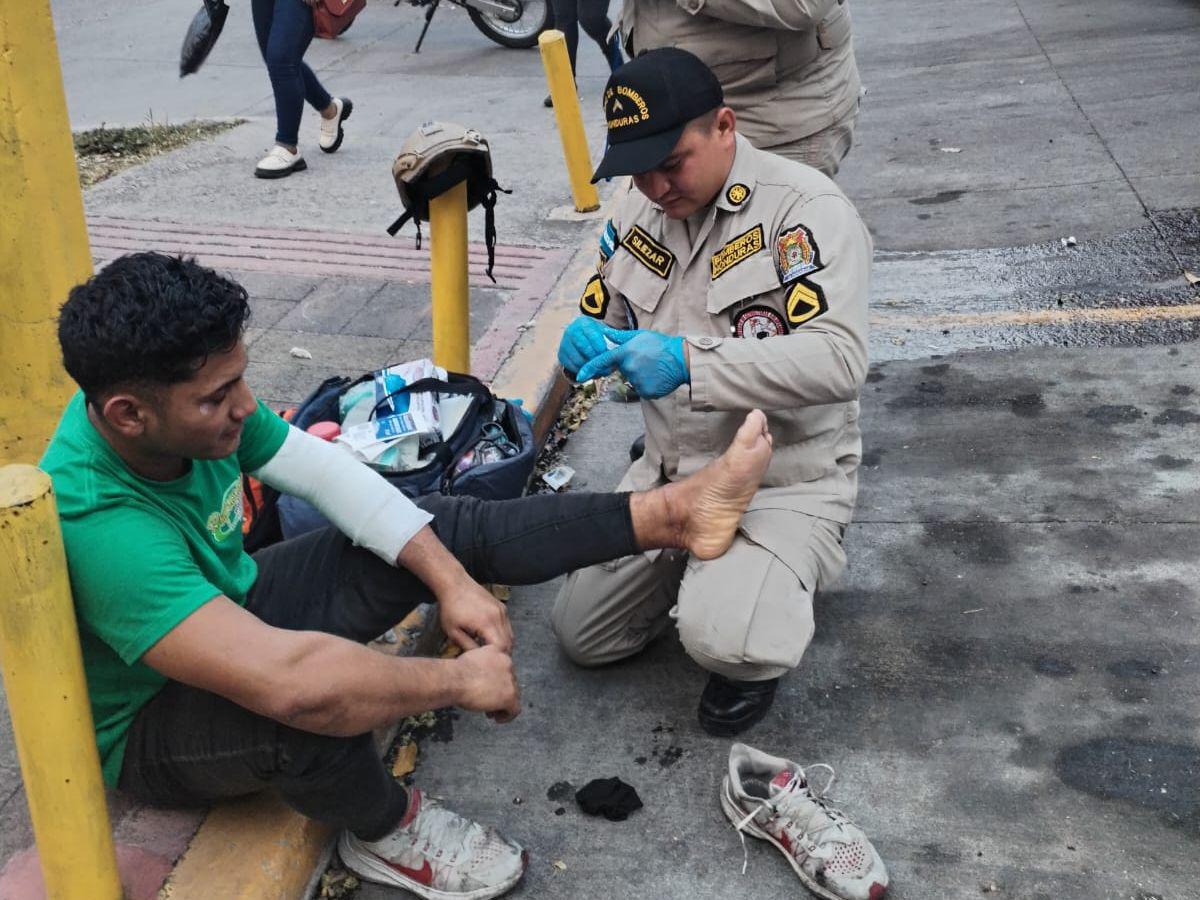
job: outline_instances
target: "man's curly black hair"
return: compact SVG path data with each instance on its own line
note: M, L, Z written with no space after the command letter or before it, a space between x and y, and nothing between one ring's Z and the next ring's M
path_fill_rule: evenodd
M102 392L123 385L164 386L185 381L201 368L211 353L230 350L240 338L250 314L246 289L193 260L152 252L130 254L114 260L86 282L73 288L59 314L58 333L65 369L80 386L89 402L95 406Z

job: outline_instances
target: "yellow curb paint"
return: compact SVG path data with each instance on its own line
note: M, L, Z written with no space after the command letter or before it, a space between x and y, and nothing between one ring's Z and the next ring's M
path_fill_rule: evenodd
M415 771L418 754L418 748L416 742L410 742L399 748L391 770L394 777L401 778Z
M210 813L159 894L160 900L296 900L302 896L334 835L332 828L294 812L272 793L222 803Z
M1200 318L1200 304L1184 304L1172 306L1157 307L1072 309L1019 312L946 314L926 316L912 316L874 315L871 320L872 326L917 328L924 327L961 326L966 327L1008 325L1015 326L1031 326L1068 324L1080 322L1113 323L1129 323Z

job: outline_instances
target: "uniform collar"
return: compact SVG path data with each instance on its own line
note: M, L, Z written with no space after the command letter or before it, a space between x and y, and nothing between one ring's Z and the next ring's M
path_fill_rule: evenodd
M734 212L746 206L756 186L756 179L753 171L754 167L751 159L755 148L740 134L736 134L735 157L730 172L715 201L715 205L720 209L729 212Z

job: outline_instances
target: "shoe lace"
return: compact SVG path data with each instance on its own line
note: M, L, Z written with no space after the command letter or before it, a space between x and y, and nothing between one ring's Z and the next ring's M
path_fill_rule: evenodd
M763 812L781 813L788 818L784 828L792 842L793 847L798 846L811 858L824 862L830 859L836 852L834 833L840 833L849 820L844 813L830 805L839 801L828 794L836 778L834 767L819 763L794 772L784 787L773 796L765 799L735 825L743 848L743 863L741 874L745 876L748 866L748 851L745 838L745 828ZM816 770L828 772L828 778L820 789L814 787L810 775Z
M424 805L412 823L414 844L422 844L440 856L443 863L453 863L465 850L474 823L445 808L427 796L423 800Z

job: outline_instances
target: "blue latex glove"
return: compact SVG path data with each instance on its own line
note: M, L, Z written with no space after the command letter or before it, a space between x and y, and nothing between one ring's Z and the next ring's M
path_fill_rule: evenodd
M604 326L603 337L617 345L589 362L578 372L577 381L581 382L619 370L643 398L656 399L667 395L691 380L684 357L683 338L646 330L621 330Z
M604 337L605 325L598 320L585 316L578 316L566 327L558 349L558 360L567 372L573 375L578 372L591 360L607 351L608 347Z

